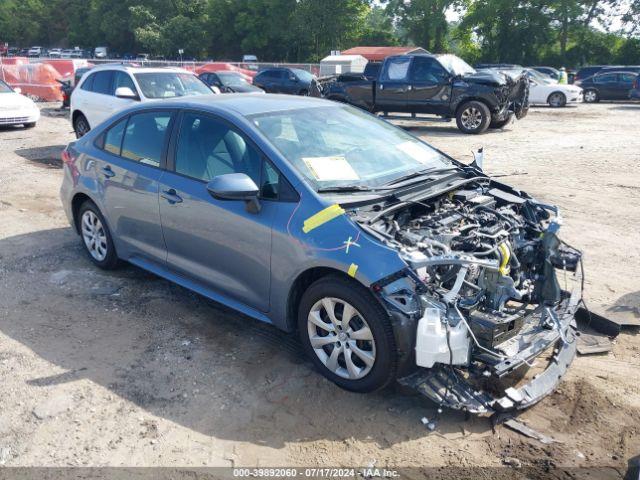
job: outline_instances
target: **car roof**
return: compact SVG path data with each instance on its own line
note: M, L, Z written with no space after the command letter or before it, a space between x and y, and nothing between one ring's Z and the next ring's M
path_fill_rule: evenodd
M623 74L639 75L640 73L635 71L625 70L612 69L610 70L600 71L593 75L596 76L608 74L620 74L625 73Z
M114 70L123 71L133 73L160 73L165 72L188 73L194 74L195 73L178 67L155 67L137 66L129 64L114 63L110 63L93 67L91 71Z
M328 107L339 107L341 104L327 100L312 97L276 94L270 94L260 95L259 100L255 95L237 94L204 95L166 99L139 104L141 108L148 107L155 108L170 105L180 108L209 109L214 110L219 109L228 110L241 116L247 116L265 113L301 109Z

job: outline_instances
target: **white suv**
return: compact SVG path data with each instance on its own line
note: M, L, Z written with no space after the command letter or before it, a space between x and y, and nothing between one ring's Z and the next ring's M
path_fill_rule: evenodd
M210 95L216 93L193 73L179 68L144 68L127 65L106 65L96 67L85 73L71 95L70 104L71 121L77 137L79 138L117 111L135 102L194 95Z

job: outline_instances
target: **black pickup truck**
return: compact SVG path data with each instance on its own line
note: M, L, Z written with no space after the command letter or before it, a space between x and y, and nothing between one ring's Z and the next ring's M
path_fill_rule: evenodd
M509 75L496 71L478 72L457 56L448 54L442 55L411 54L387 57L382 64L369 63L362 75L344 74L325 82L321 91L325 98L351 104L371 112L425 114L432 114L447 118L455 118L459 129L464 133L479 134L490 128L501 128L509 122L514 114L519 120L527 114L528 108L529 81L526 75Z

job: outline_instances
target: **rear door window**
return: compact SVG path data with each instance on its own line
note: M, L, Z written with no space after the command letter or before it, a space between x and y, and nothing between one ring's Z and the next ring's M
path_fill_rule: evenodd
M595 77L595 82L598 83L609 83L616 82L617 80L617 74L615 73L609 73L605 74L599 75Z
M100 71L95 74L92 89L93 92L108 95L112 95L112 85L113 71Z
M389 58L384 65L382 75L382 80L391 81L402 81L407 79L408 72L411 61L411 57L401 57L399 58Z
M162 153L165 143L172 114L167 111L156 111L136 114L131 116L125 130L122 146L121 156L137 162L156 167L160 166Z

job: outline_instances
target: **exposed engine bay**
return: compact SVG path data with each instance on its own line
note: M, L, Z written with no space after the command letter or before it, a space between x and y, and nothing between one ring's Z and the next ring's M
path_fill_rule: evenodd
M557 239L561 218L557 208L539 203L525 195L499 188L487 179L481 179L427 200L405 202L401 206L380 211L363 222L366 228L399 252L410 267L408 278L389 279L388 284L379 286L382 298L394 308L406 313L413 312L418 318L415 342L415 363L430 373L420 374L423 392L434 400L451 407L477 411L490 411L497 408L495 399L484 396L475 379L501 378L523 367L531 366L535 358L554 344L569 345L576 342L569 324L581 292L561 288L558 277L576 276L581 265L581 253ZM511 392L516 398L501 400L504 409L536 402ZM464 388L456 393L453 384L466 377Z

